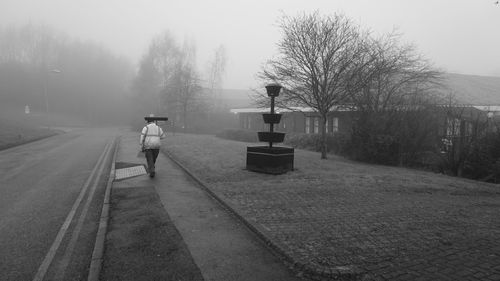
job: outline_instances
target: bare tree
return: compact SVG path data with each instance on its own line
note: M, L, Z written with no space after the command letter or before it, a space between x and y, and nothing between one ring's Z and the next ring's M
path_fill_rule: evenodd
M470 105L459 104L452 96L449 103L439 106L444 123L441 135L442 146L440 151L438 152L441 159L441 166L442 172L449 173L456 176L462 177L466 168L472 169L476 168L477 164L488 166L492 161L488 155L478 155L478 151L483 154L492 153L485 142L492 137L499 137L494 135L491 126L491 121L488 117L487 113L479 110ZM471 165L471 161L476 163Z
M400 35L392 33L375 39L371 38L364 42L367 46L363 48L366 52L362 58L357 63L360 67L354 67L348 85L351 102L357 106L358 110L378 112L396 107L400 109L405 106L412 106L429 99L435 88L440 86L442 72L436 69L426 60L416 53L416 48L412 45L400 45Z
M401 45L398 34L393 33L374 39L366 40L367 46L365 55L359 63L362 67L354 67L349 84L350 98L357 111L357 117L353 133L353 142L357 144L358 155L380 161L390 158L402 164L408 159L415 159L415 154L433 141L435 123L430 120L433 110L433 105L437 102L434 89L441 86L441 72L435 69L431 64L416 53L414 45ZM380 150L386 149L387 157L379 154ZM387 150L390 145L392 149Z
M171 90L168 95L167 102L174 108L176 120L179 114L182 116L182 125L184 133L188 128L188 113L191 106L193 106L201 89L199 75L196 69L196 52L194 43L185 41L177 61L174 68L174 72L170 80L168 81L170 85L167 87Z
M276 82L282 85L284 89L281 99L281 105L299 105L311 107L319 113L322 122L321 131L322 138L321 153L321 159L327 159L326 129L327 115L334 107L342 104L349 100L349 93L347 86L353 68L365 53L363 41L366 40L366 34L361 31L360 27L343 15L323 16L316 12L311 14L294 17L283 16L280 26L284 36L278 44L279 53L277 57L267 62L259 76L262 80Z
M46 26L40 25L27 24L22 26L12 26L0 29L0 107L29 105L34 116L44 111L47 116L51 115L54 122L65 122L69 120L77 122L115 122L125 115L117 113L125 106L124 98L127 91L125 87L132 75L132 65L123 59L115 56L109 51L91 42L81 42L70 38L65 34Z
M136 95L137 101L143 104L147 104L147 107L151 109L156 107L157 99L155 98L158 94L160 90L160 75L156 69L154 63L154 59L149 54L145 54L142 58L139 64L138 72L134 79L132 83L132 88Z
M221 45L215 49L214 53L213 60L209 61L207 68L207 77L208 77L207 81L210 94L213 98L214 107L217 108L220 104L220 99L219 92L222 87L223 77L225 73L227 60L226 55L226 51L223 45Z
M29 24L22 26L9 26L0 29L0 62L11 62L13 61L29 65L35 68L41 68L51 64L57 55L55 50L57 46L63 43L63 35L59 33L47 26Z
M174 91L171 85L171 82L175 73L180 54L179 47L169 32L165 31L153 39L150 44L147 52L142 58L139 67L138 73L133 83L133 87L141 101L149 110L158 114L163 114L165 110L169 110L168 98Z
M177 71L177 66L180 59L181 52L176 42L169 32L165 32L152 41L150 48L150 53L152 54L154 67L159 75L159 82L158 101L157 106L162 107L157 109L160 113L161 112L169 107L169 96L175 93L175 89L171 85Z
M136 89L144 89L142 95L146 95L149 101L159 114L168 114L174 131L180 125L185 132L188 128L188 122L190 109L197 105L200 108L198 97L201 91L201 80L196 65L196 50L194 42L185 40L181 48L168 32L164 32L154 39L151 43L148 51L141 61L140 68L134 84Z

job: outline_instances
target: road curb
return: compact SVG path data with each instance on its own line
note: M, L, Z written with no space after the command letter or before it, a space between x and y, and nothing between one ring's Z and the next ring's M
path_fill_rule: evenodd
M314 280L362 280L364 273L361 269L351 266L340 266L328 267L312 264L307 262L299 261L288 253L280 244L266 236L263 230L261 230L259 226L253 224L247 220L209 188L207 184L199 178L186 167L167 150L162 150L162 152L184 171L194 180L198 183L200 187L219 203L223 208L227 210L239 220L264 242L264 244L280 257L284 263L299 275L305 276Z
M105 238L107 230L108 224L109 212L110 198L110 194L112 185L115 175L115 163L120 141L120 137L116 137L114 143L114 150L113 155L111 161L111 168L107 183L105 192L103 205L102 209L97 233L91 260L88 277L87 281L98 281L100 273L102 266L104 250Z

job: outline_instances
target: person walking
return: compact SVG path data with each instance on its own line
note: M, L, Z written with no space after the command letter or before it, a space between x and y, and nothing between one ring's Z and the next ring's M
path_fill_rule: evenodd
M149 175L152 179L155 175L155 166L156 160L158 156L161 145L161 141L165 136L163 130L158 126L156 122L151 119L147 119L147 124L142 130L140 138L141 149L145 152L145 156L147 161L147 166Z

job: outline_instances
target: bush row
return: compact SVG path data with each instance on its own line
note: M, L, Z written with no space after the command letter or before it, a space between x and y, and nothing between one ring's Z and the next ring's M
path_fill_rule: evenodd
M321 134L287 133L284 140L284 144L296 148L316 151L320 151L321 147ZM234 129L226 129L216 134L217 137L225 139L246 142L258 142L257 132L248 130ZM346 150L347 146L350 141L348 134L336 133L335 135L329 134L327 136L327 150L332 153L339 154Z
M257 132L248 130L234 129L227 129L220 131L215 135L220 138L238 141L245 142L258 142L258 139Z
M440 151L427 147L422 150L416 150L409 153L402 149L402 145L393 135L357 134L352 135L347 133L338 132L327 136L327 152L339 155L358 161L381 164L412 167L445 173L451 164L443 160L448 156ZM473 144L464 164L464 172L458 176L479 180L500 183L500 133L493 133L484 135ZM321 151L321 134L287 133L283 144L295 148L316 151ZM217 137L244 142L258 142L257 132L246 130L231 129L218 132Z
M494 133L489 133L484 135L471 145L470 152L464 164L463 176L468 178L497 183L500 183L500 132L496 132Z

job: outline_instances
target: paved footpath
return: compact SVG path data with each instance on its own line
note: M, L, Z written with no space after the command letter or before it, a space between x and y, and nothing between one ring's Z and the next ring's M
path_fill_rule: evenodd
M213 199L190 178L174 163L161 152L157 160L156 177L152 179L145 175L130 178L114 183L112 188L143 187L154 186L167 213L182 237L194 261L200 270L205 280L224 281L260 281L264 280L287 281L301 280L276 257L251 231ZM137 157L138 147L137 135L125 134L121 139L116 161L127 163L145 163L145 159Z
M305 268L305 275L348 278L353 277L364 281L373 280L478 280L500 281L500 190L493 186L477 189L460 186L445 186L441 189L411 188L403 181L400 188L390 188L383 185L383 179L374 179L364 186L347 186L333 182L325 186L312 185L309 179L295 179L285 188L268 188L272 182L251 183L232 178L221 182L210 182L205 186L212 194L232 208L238 214L240 221L225 211L202 189L161 153L158 162L158 176L151 180L145 175L119 183L139 186L154 185L166 210L178 229L206 280L295 280L294 275L245 227L240 224L242 218L280 252L295 261L295 269ZM138 147L135 135L124 135L117 161L142 163L136 156ZM423 186L428 178L413 178ZM313 265L314 272L310 272L303 265Z

